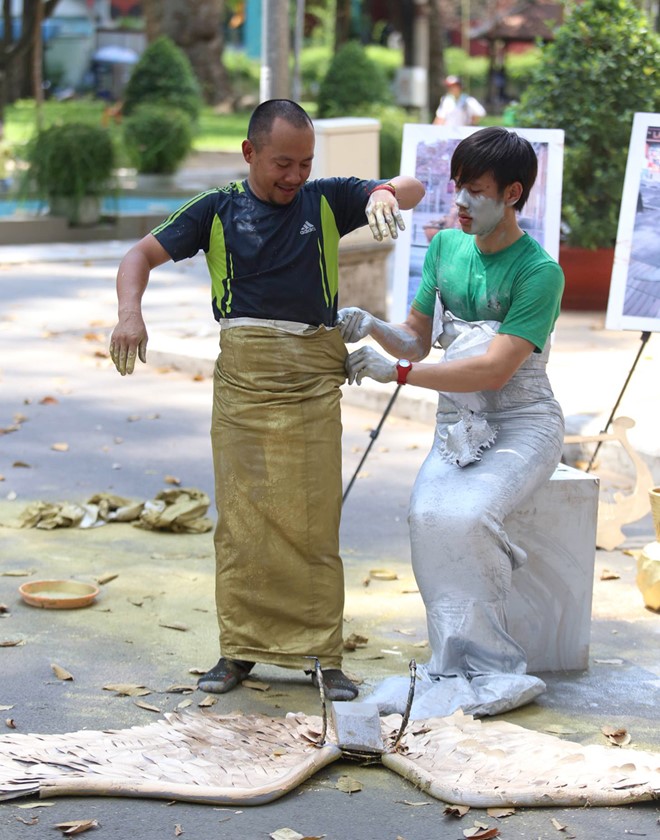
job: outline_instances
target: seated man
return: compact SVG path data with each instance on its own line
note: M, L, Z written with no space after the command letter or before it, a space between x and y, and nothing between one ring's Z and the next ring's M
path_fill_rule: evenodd
M347 343L372 336L398 363L365 346L353 352L348 358L349 381L359 383L366 375L380 382L397 382L440 391L435 440L414 484L409 517L413 568L426 609L431 655L430 663L419 669L413 716L449 715L459 707L471 714L495 714L531 700L546 688L542 681L526 674L525 653L507 632L505 606L514 568L526 560L524 552L510 541L502 525L507 515L551 476L561 456L564 428L563 417L546 375L550 335L558 316L564 283L561 268L519 225L516 213L524 206L537 174L537 159L530 142L503 127L481 129L459 143L450 162L461 229L442 230L433 237L424 262L422 280L404 324L388 324L357 308L339 311L338 324ZM408 678L393 678L380 685L371 699L384 711L404 711ZM416 363L427 355L436 337L446 353L440 363Z

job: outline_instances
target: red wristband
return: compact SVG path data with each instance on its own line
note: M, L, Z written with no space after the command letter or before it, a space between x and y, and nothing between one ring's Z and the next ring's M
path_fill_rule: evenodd
M381 190L385 190L391 192L392 195L396 197L396 187L391 183L389 182L384 184L379 185L370 191L369 194L370 195L375 192Z

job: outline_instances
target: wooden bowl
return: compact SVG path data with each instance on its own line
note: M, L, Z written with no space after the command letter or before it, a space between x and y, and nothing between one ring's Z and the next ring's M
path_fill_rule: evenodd
M89 606L100 592L99 587L93 584L70 580L37 580L23 583L18 589L25 602L33 606L49 609L71 609Z

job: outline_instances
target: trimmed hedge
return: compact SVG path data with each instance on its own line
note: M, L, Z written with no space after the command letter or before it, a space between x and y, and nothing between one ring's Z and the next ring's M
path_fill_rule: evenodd
M128 153L141 174L169 174L174 173L192 148L193 131L188 114L181 110L161 105L139 105L124 121L123 126L125 142Z

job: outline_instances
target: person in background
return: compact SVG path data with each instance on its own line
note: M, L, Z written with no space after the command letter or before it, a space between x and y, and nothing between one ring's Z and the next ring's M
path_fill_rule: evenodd
M424 263L421 283L404 324L389 324L356 307L339 310L338 323L347 344L370 336L393 358L388 359L367 345L349 354L349 382L370 378L439 391L436 431L433 444L416 480L410 501L409 520L413 570L426 608L431 660L419 668L412 717L445 716L461 708L467 714L497 714L530 701L546 688L542 680L526 673L525 650L507 633L506 602L515 569L527 560L524 551L509 539L504 524L508 515L550 478L561 457L565 422L546 375L551 333L559 313L564 281L561 267L519 226L517 214L524 206L537 176L537 157L528 140L501 127L479 129L457 145L450 164L460 229L443 229L432 238ZM405 711L408 679L395 677L380 684L370 698L384 713ZM420 363L436 340L445 351L440 363Z
M353 178L329 178L309 181L315 146L314 125L305 111L292 100L276 99L261 103L252 114L241 150L249 168L248 178L195 196L140 241L122 258L117 275L119 318L110 342L110 354L120 374L132 374L137 358L146 362L147 333L140 305L152 269L170 260L184 260L204 250L210 275L213 313L220 326L220 352L215 369L211 433L218 518L216 530L216 602L222 655L217 664L197 681L201 690L222 695L240 685L257 662L312 672L315 657L323 669L326 694L330 700L353 700L359 689L342 671L344 582L338 541L342 491L341 458L340 386L346 381L346 347L335 322L337 312L339 241L342 236L368 223L376 240L397 236L404 223L399 210L413 208L424 196L424 187L416 178L398 175L389 181Z
M476 98L463 92L461 78L452 74L445 79L446 93L441 99L432 124L445 125L451 128L455 128L463 126L478 125L480 121L486 114L486 110Z

